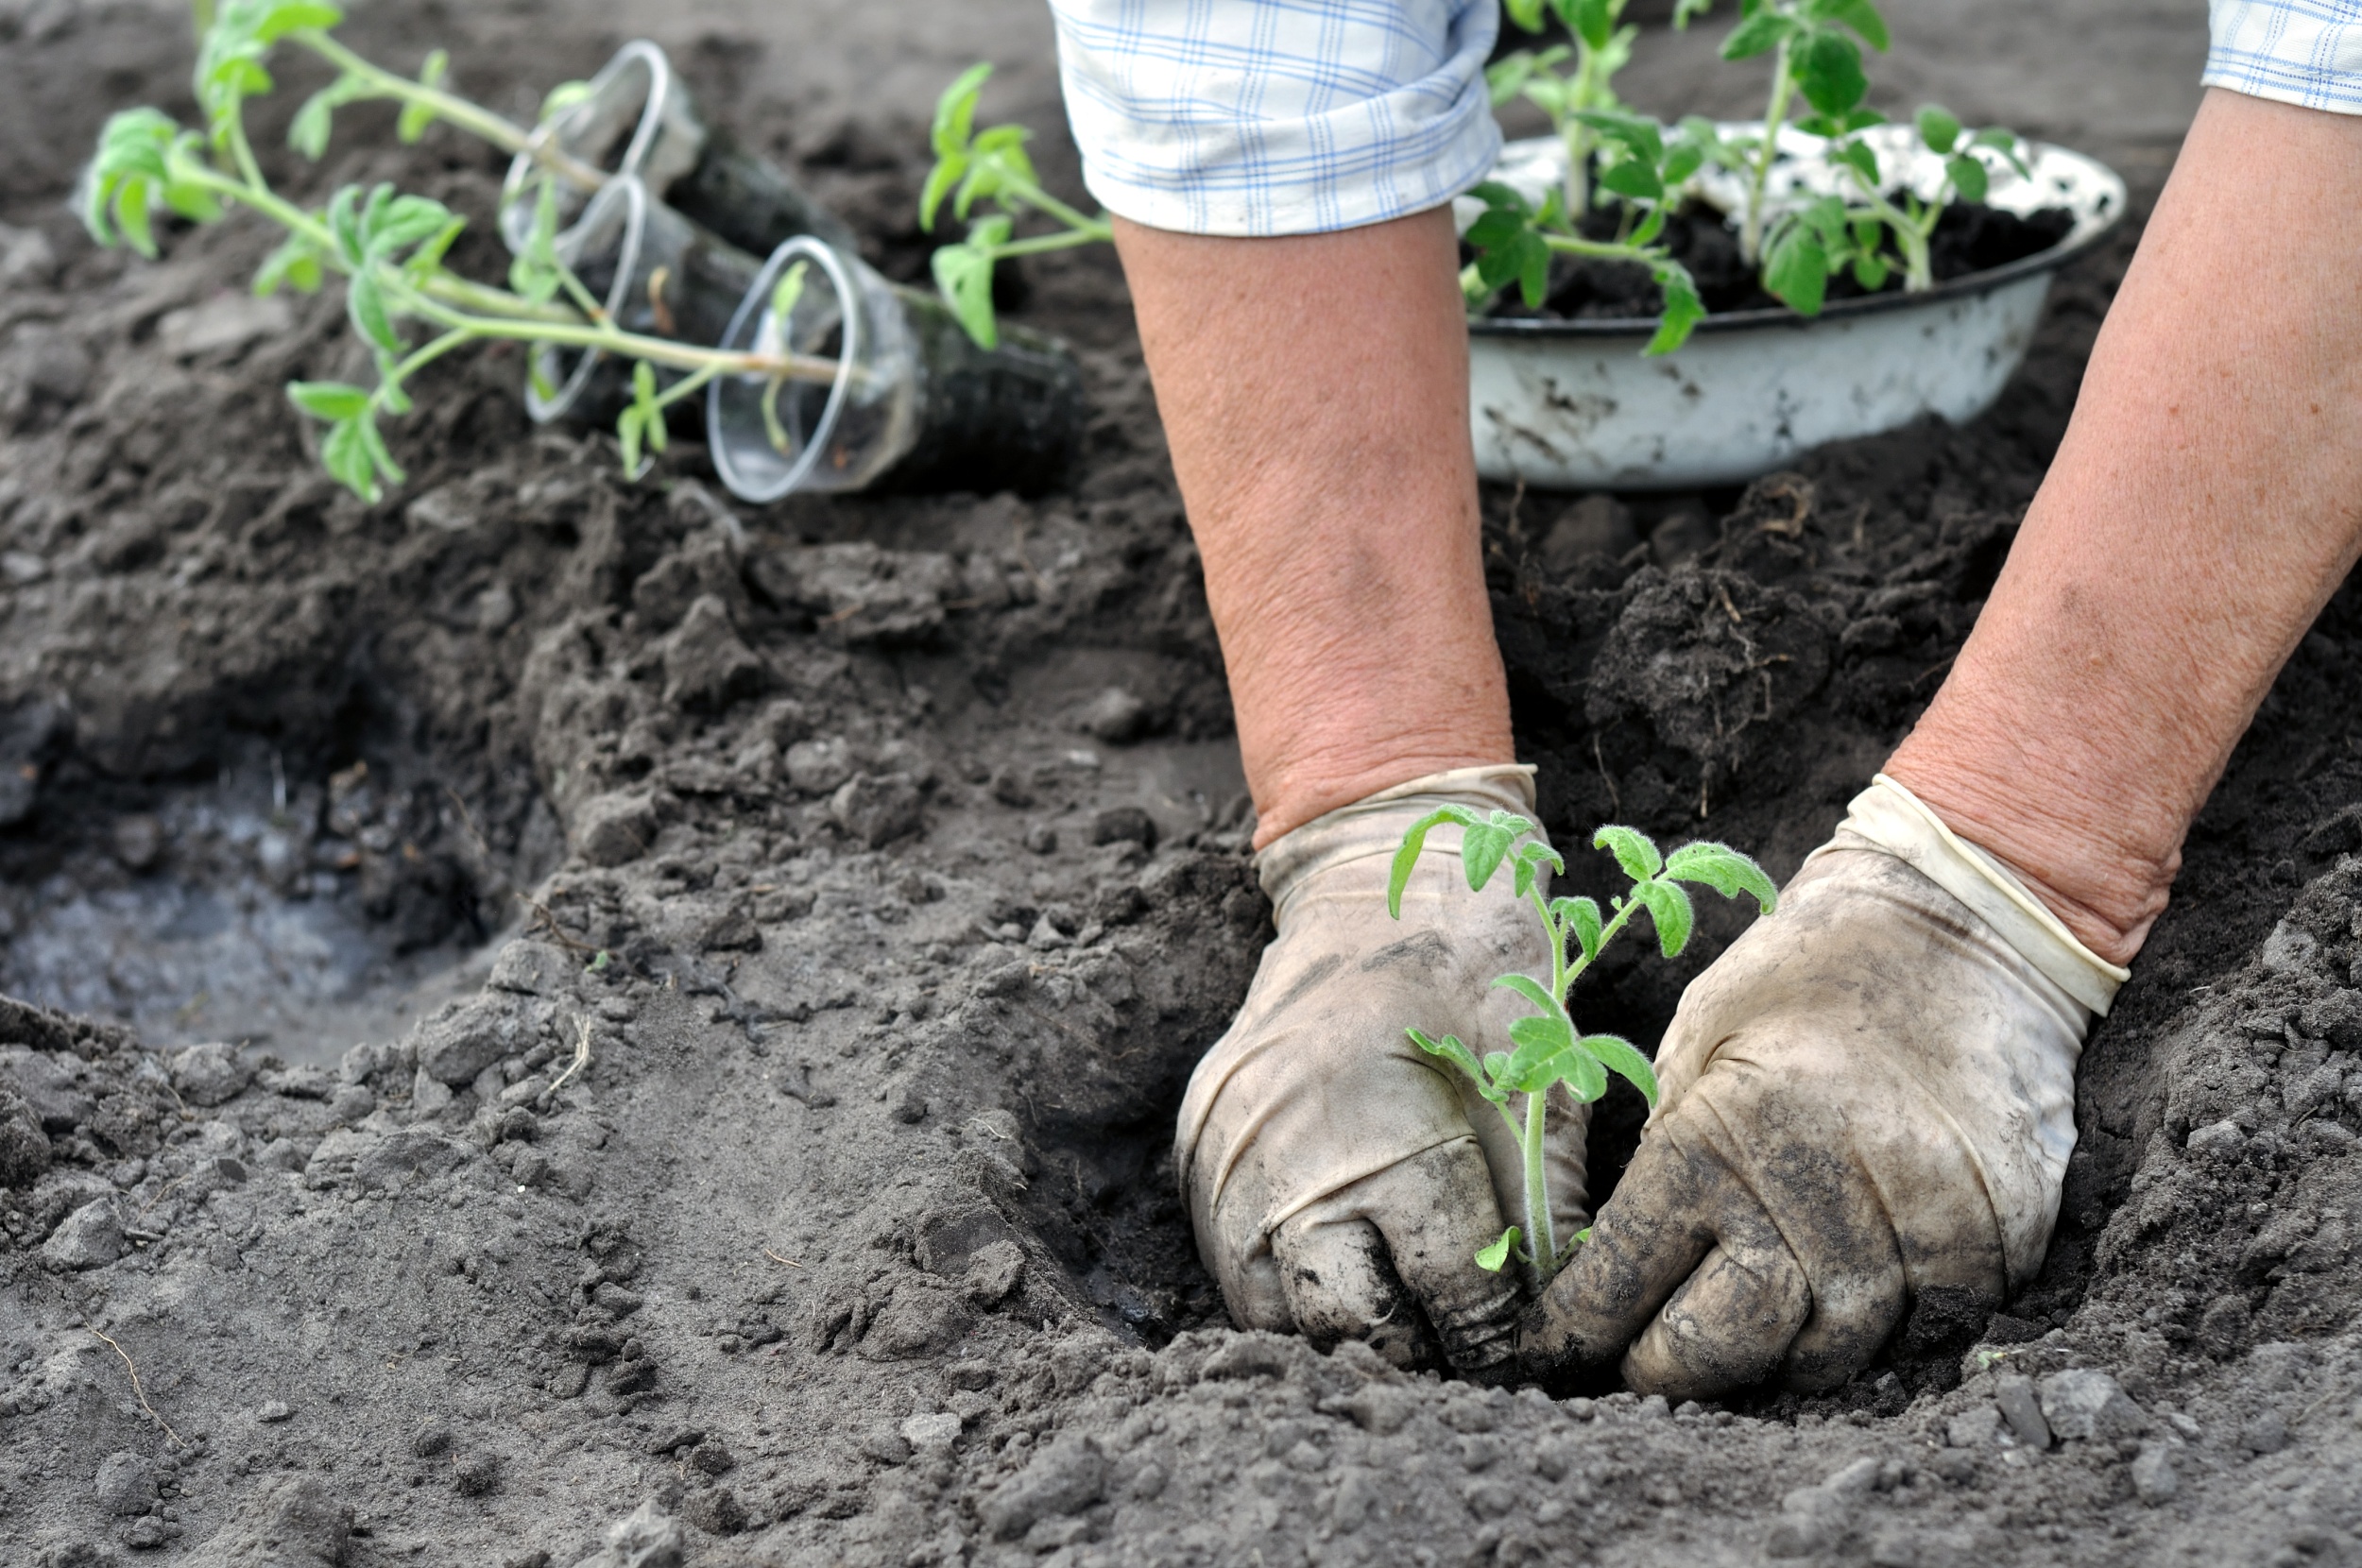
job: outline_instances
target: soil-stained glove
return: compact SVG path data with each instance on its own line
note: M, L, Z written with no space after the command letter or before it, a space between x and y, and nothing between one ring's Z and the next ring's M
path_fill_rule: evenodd
M2094 956L2005 869L1954 835L1912 794L1882 775L1783 892L1776 914L1755 925L1687 988L1655 1062L1663 1095L1635 1156L1584 1246L1524 1322L1520 1349L1537 1370L1623 1355L1628 1383L1679 1401L1777 1377L1797 1389L1829 1388L1867 1363L1918 1301L1991 1307L2036 1272L2047 1245L2072 1146L2074 1070L2093 1015L2105 1014L2127 972Z
M1530 1009L1492 980L1505 973L1550 974L1550 954L1532 910L1510 896L1506 876L1480 895L1467 889L1455 828L1431 833L1394 920L1385 896L1392 860L1410 826L1443 805L1532 814L1531 768L1496 765L1429 775L1329 813L1277 839L1257 860L1277 929L1238 1018L1194 1070L1176 1133L1176 1163L1200 1250L1240 1326L1303 1333L1323 1345L1361 1338L1401 1365L1429 1357L1436 1336L1452 1365L1473 1372L1507 1360L1520 1301L1515 1271L1486 1272L1473 1259L1522 1208L1520 1158L1514 1136L1459 1073L1407 1040L1406 1027L1506 1046L1508 1023ZM1583 1223L1583 1139L1588 1114L1559 1090L1552 1106L1549 1177L1555 1210L1567 1229Z

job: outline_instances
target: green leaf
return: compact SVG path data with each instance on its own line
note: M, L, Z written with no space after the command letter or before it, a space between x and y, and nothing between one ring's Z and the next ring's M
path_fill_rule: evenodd
M1565 1081L1570 1095L1578 1103L1593 1103L1602 1097L1607 1086L1604 1071L1597 1059L1584 1051L1571 1047L1555 1061L1556 1081Z
M1659 1087L1649 1060L1622 1037L1612 1034L1586 1035L1575 1042L1575 1048L1633 1083L1652 1107L1658 1103Z
M645 421L643 409L636 403L625 408L618 417L617 431L623 467L628 479L638 479L644 470L642 460L642 435Z
M1666 189L1654 168L1639 158L1626 158L1611 164L1600 172L1597 182L1606 190L1637 201L1656 201L1663 197Z
M1686 892L1670 881L1653 880L1637 883L1635 894L1648 909L1658 936L1661 952L1667 958L1677 957L1686 946L1694 924L1694 912Z
M454 216L445 205L425 196L401 196L382 203L373 202L371 210L365 217L364 243L372 259L385 260L440 231Z
M1920 108L1915 116L1915 127L1922 142L1933 152L1941 156L1949 154L1960 137L1962 128L1960 121L1947 111L1930 103Z
M354 418L369 407L370 394L364 388L347 383L328 382L291 382L285 389L290 401L306 413L326 420L338 421Z
M1521 1236L1520 1227L1514 1225L1508 1227L1497 1241L1480 1250L1474 1256L1480 1268L1491 1272L1499 1272L1506 1265Z
M1447 823L1467 827L1475 825L1480 820L1467 807L1446 806L1438 809L1416 822L1407 830L1392 862L1388 887L1388 908L1391 918L1400 919L1401 897L1415 868L1429 833L1436 827Z
M419 246L403 263L404 275L415 281L423 281L439 268L443 258L466 226L465 218L453 216L443 227Z
M1537 64L1533 52L1520 50L1504 57L1486 68L1488 98L1492 107L1498 109L1514 100L1536 72Z
M1491 208L1472 222L1463 237L1471 247L1481 251L1501 249L1513 245L1519 236L1527 232L1530 220L1528 214L1504 208Z
M1492 1087L1473 1052L1455 1036L1446 1034L1441 1041L1434 1040L1416 1029L1408 1029L1405 1033L1423 1051L1450 1062L1471 1080L1485 1096L1498 1101L1506 1096Z
M1543 0L1504 0L1503 9L1515 26L1530 33L1539 33L1544 26Z
M1463 831L1462 857L1468 887L1473 892L1481 891L1519 836L1531 830L1532 825L1525 818L1496 810L1487 821L1467 825Z
M1762 277L1764 287L1804 316L1817 315L1823 307L1830 266L1828 255L1808 224L1792 221L1785 223L1768 248Z
M1891 47L1891 38L1883 19L1869 0L1829 0L1822 14L1849 27L1874 50L1883 53Z
M969 144L974 114L981 89L993 73L993 65L981 61L961 74L938 98L931 129L931 144L938 159L966 149Z
M1549 905L1550 914L1563 929L1570 930L1576 938L1580 956L1586 963L1596 958L1601 946L1603 919L1599 904L1589 896L1555 898Z
M1617 8L1609 0L1566 0L1561 7L1570 30L1594 51L1607 48L1614 33Z
M1875 192L1881 185L1881 169L1874 149L1861 141L1849 141L1839 145L1832 151L1833 160L1855 174L1867 191Z
M1512 990L1544 1014L1565 1018L1565 1011L1542 983L1526 975L1513 973L1498 977L1493 982L1493 987Z
M317 292L322 281L322 267L318 253L308 239L299 234L292 234L270 252L258 272L251 289L258 296L269 296L285 284L306 294Z
M1801 48L1791 52L1791 72L1809 105L1820 113L1833 117L1845 115L1859 104L1869 86L1857 44L1839 32L1821 29L1808 35Z
M933 232L936 214L943 200L965 177L970 162L965 151L955 151L940 158L931 172L922 192L919 209L920 226L923 231Z
M990 349L998 345L998 332L992 299L993 257L968 243L938 247L930 265L939 291L971 338L980 346Z
M323 465L331 475L366 502L374 503L383 496L362 433L363 421L353 418L335 423L322 441L321 452Z
M1563 875L1566 867L1563 859L1546 843L1537 840L1521 844L1516 850L1514 861L1515 875L1515 895L1523 899L1536 883L1542 864L1549 863L1557 874Z
M394 330L385 303L380 284L373 272L363 270L353 274L348 281L348 315L357 332L370 344L390 353L400 353L406 345Z
M1652 120L1619 111L1585 110L1578 111L1571 117L1600 132L1602 138L1627 148L1635 157L1653 166L1663 156L1662 128Z
M1548 244L1538 235L1530 231L1520 236L1513 249L1522 300L1529 309L1539 309L1547 298L1550 255Z
M1885 259L1868 248L1857 252L1852 264L1852 271L1856 281L1865 291L1874 293L1883 287L1891 273L1891 267Z
M398 140L406 145L418 142L437 116L431 106L413 102L404 104L397 122ZM425 58L419 77L420 84L429 88L439 87L447 75L449 60L447 52L437 47Z
M1946 173L1961 199L1970 202L1982 202L1988 194L1989 182L1988 172L1982 163L1974 157L1963 154L1947 159L1945 164Z
M1652 276L1659 286L1663 302L1656 331L1643 351L1645 356L1657 356L1678 350L1695 327L1708 313L1688 270L1678 263L1668 259L1652 264Z
M1710 13L1714 0L1676 0L1670 26L1676 30L1686 30L1689 23L1696 18Z
M1654 877L1664 864L1663 860L1652 841L1635 828L1617 825L1607 825L1598 828L1593 841L1594 847L1605 848L1611 851L1627 876L1636 882L1644 882Z
M769 308L770 314L779 323L783 332L790 324L806 284L810 267L809 261L799 259L784 270L775 285Z
M1721 59L1734 61L1753 58L1772 50L1799 30L1798 24L1782 12L1765 7L1746 17L1724 41L1720 48Z
M561 116L577 105L589 99L591 94L590 83L583 80L570 80L556 85L543 96L537 117L537 124L547 124Z
M1509 1033L1517 1048L1498 1076L1498 1080L1507 1089L1529 1094L1542 1092L1566 1073L1565 1058L1572 1052L1574 1035L1563 1018L1534 1016L1516 1019L1510 1027Z
M316 162L324 155L331 138L334 110L341 100L335 95L341 80L311 95L299 110L291 122L288 133L288 145L308 161Z
M363 447L374 469L389 483L400 486L407 476L395 461L383 439L373 417L365 415L355 421L360 432Z

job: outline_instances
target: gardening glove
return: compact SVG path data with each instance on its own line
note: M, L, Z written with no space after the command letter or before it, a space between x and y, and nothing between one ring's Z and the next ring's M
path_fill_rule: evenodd
M1508 1023L1529 1009L1492 980L1512 970L1549 977L1551 958L1533 910L1511 896L1506 876L1480 895L1467 888L1454 827L1432 831L1404 893L1399 920L1388 916L1387 887L1392 860L1411 825L1444 805L1532 815L1532 768L1496 765L1438 774L1373 795L1282 835L1257 857L1276 928L1239 1016L1194 1070L1180 1114L1175 1159L1201 1253L1241 1327L1301 1332L1322 1345L1360 1338L1400 1365L1426 1360L1437 1341L1454 1367L1478 1371L1508 1359L1520 1293L1515 1271L1486 1272L1473 1259L1524 1206L1517 1140L1460 1073L1412 1044L1405 1028L1458 1034L1479 1050L1506 1048ZM1583 1139L1588 1112L1554 1091L1549 1183L1564 1231L1583 1223Z
M2056 1218L2063 1171L2075 1143L2073 1076L2085 1033L2128 974L2089 952L2012 875L1953 833L1907 790L1881 775L1791 881L1772 916L1756 924L1686 989L1655 1062L1662 1094L1635 1157L1583 1247L1522 1325L1521 1349L1537 1371L1622 1356L1629 1385L1680 1401L1778 1377L1793 1389L1824 1389L1864 1366L1918 1302L1956 1321L1997 1305L2038 1270Z

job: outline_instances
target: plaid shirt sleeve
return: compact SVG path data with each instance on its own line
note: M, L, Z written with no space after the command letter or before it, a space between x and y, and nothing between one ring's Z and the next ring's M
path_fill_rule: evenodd
M1091 193L1110 211L1153 228L1210 235L1264 236L1330 231L1384 221L1441 205L1485 177L1500 146L1482 72L1498 28L1498 0L1053 0L1066 104Z
M2210 0L2211 48L2202 82L2253 96L2325 111L2362 114L2362 0Z

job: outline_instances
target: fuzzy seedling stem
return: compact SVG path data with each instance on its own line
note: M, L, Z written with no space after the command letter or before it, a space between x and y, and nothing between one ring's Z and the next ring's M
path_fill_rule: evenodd
M1593 1102L1605 1093L1609 1072L1626 1078L1653 1106L1658 1089L1651 1065L1630 1043L1615 1035L1581 1033L1566 1005L1573 984L1644 907L1650 913L1665 957L1676 957L1686 944L1695 919L1685 883L1708 886L1729 897L1748 893L1768 914L1777 898L1770 879L1751 859L1719 843L1692 843L1663 856L1646 836L1628 827L1605 826L1594 836L1594 845L1611 851L1633 886L1603 912L1592 898L1549 898L1548 877L1565 872L1565 863L1529 819L1498 810L1485 817L1465 807L1448 806L1424 816L1408 829L1391 868L1389 912L1399 919L1402 898L1432 828L1452 824L1462 828L1461 858L1470 891L1481 892L1503 865L1511 866L1515 895L1532 909L1552 957L1549 982L1521 974L1500 976L1494 983L1515 992L1536 1010L1509 1027L1513 1051L1478 1054L1453 1035L1432 1038L1414 1027L1405 1032L1420 1049L1455 1066L1494 1107L1520 1146L1522 1219L1477 1255L1480 1266L1498 1270L1514 1255L1528 1265L1537 1285L1547 1283L1588 1232L1561 1246L1549 1197L1547 1169L1549 1097L1561 1084L1577 1102ZM1522 1116L1509 1108L1512 1094L1523 1096Z
M1795 86L1790 67L1790 41L1782 41L1776 52L1772 85L1765 112L1761 138L1750 170L1740 241L1741 259L1750 266L1760 264L1764 226L1764 213L1770 170L1777 156L1780 128L1785 125Z

